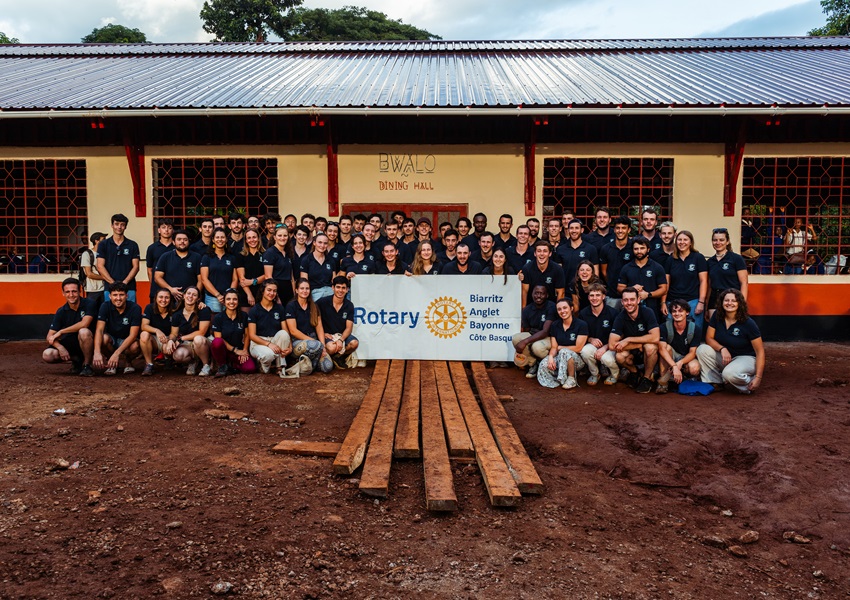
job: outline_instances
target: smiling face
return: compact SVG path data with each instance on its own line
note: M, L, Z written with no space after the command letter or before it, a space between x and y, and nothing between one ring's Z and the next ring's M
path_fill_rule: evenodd
M493 240L492 236L488 235L482 235L479 241L480 249L483 255L489 254L492 249L493 245Z
M615 238L620 241L627 240L630 229L628 225L618 223L614 226L614 230Z
M675 228L668 225L660 228L659 234L663 243L669 246L673 242L676 232Z
M365 249L365 243L363 237L358 235L352 239L351 246L355 254L362 254Z
M492 260L493 266L499 269L503 269L506 262L506 256L503 250L498 249L494 251L491 261Z
M217 230L213 236L213 246L218 250L223 250L227 245L227 234L222 230Z
M509 217L500 217L499 222L499 229L502 234L509 234L512 227L512 219Z
M433 257L433 249L430 243L423 242L420 247L420 255L423 261L427 263L432 261Z
M644 231L649 233L654 231L656 227L657 223L657 216L653 213L649 212L645 212L642 214L641 221L642 227Z
M197 303L199 299L199 291L195 286L190 286L185 289L183 297L184 301L184 305L188 307L194 307Z
M576 222L572 222L568 227L568 232L569 236L572 241L578 241L581 237L582 232L582 228L581 224Z
M457 247L457 253L456 257L458 265L464 265L468 262L470 254L469 248L464 244L462 244Z
M559 301L556 307L558 316L564 321L569 320L572 316L572 308L569 302L564 300L565 301Z
M676 246L678 251L682 254L689 254L692 250L692 242L690 238L687 234L683 233L679 233L676 237Z
M323 234L318 234L315 239L313 244L314 251L319 253L324 254L327 249L328 245L328 237Z
M548 291L546 287L542 285L538 285L533 288L532 293L532 301L536 307L542 307L548 299Z
M637 313L639 305L638 298L637 294L633 292L623 292L621 299L623 308L628 314L633 316Z
M729 241L728 237L728 233L717 232L712 234L712 246L715 251L719 253L725 250Z
M457 223L456 229L458 232L461 238L466 237L469 233L471 227L468 220L464 219L460 219Z
M376 229L374 225L368 222L364 227L362 232L364 237L366 241L371 243L375 239Z
M577 273L580 281L585 282L589 281L593 275L593 270L591 266L585 263L586 264L581 264L578 268Z
M296 288L296 293L299 299L306 299L310 297L310 286L309 282L305 280L300 280Z
M606 211L596 211L595 221L597 229L605 229L609 226L611 219L610 214Z
M159 290L155 298L155 302L160 311L166 310L170 307L172 300L171 293L167 290Z
M284 226L278 228L275 232L274 236L275 240L275 245L280 249L284 249L289 240L289 233L287 228Z
M553 219L548 222L547 229L550 240L556 240L560 239L561 229L561 224L557 219Z
M277 285L274 281L268 280L267 281L263 290L263 297L267 302L272 303L274 302L276 298L278 293Z
M604 301L605 295L600 291L590 291L588 294L588 300L590 305L595 308L600 306Z
M486 229L487 225L487 220L485 216L481 215L476 215L473 219L473 226L476 233L479 234L483 233Z
M722 301L722 305L724 310L728 316L732 316L736 315L739 307L739 303L737 298L735 294L730 292L730 293L725 294Z
M230 311L234 311L238 309L239 305L239 300L237 292L229 292L225 295L224 302L225 308Z
M249 249L254 250L259 247L260 243L260 239L259 234L256 230L250 229L246 232L245 239L245 244Z
M307 239L308 239L308 235L305 231L301 230L296 230L295 237L296 243L302 246L306 245Z

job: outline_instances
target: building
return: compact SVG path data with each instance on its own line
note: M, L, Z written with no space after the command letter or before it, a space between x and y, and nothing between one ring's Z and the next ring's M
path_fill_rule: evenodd
M744 208L754 215L757 235L743 227L744 245L753 249L750 304L768 339L850 338L850 279L845 275L783 274L784 249L774 245L770 229L800 216L820 233L807 247L826 264L850 252L850 54L850 38L684 39L669 40L85 45L0 45L0 255L0 338L41 337L60 299L57 283L75 268L74 260L91 230L109 231L109 215L120 212L132 217L127 234L143 248L153 240L156 218L170 217L191 227L203 213L239 210L334 216L362 210L402 210L442 220L483 211L494 228L499 213L512 213L514 221L571 211L588 223L597 205L636 216L641 205L651 205L696 236L698 250L709 253L712 228L727 227L739 252Z

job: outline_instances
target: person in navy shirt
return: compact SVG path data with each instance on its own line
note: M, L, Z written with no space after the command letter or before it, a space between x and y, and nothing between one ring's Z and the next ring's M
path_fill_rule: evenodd
M173 297L169 289L159 289L153 302L147 305L143 311L140 335L140 343L141 351L145 361L145 365L142 376L150 376L154 374L154 355L164 352L171 330L171 321Z
M297 359L303 356L307 356L311 362L313 370L320 369L324 374L333 370L333 363L325 348L324 341L325 337L320 312L312 298L309 281L305 279L300 279L296 286L296 297L286 305L284 317L286 321L286 325L292 339L293 357Z
M411 275L438 275L443 265L438 260L432 242L428 241L421 241L416 249L413 262L410 268Z
M601 272L607 288L606 303L617 311L621 310L620 294L618 290L619 275L623 267L633 260L632 246L629 236L631 224L628 217L616 217L613 224L614 242L603 246L600 252Z
M279 223L274 230L274 244L266 250L263 256L263 262L266 281L275 281L276 297L281 304L288 302L294 295L294 281L295 273L293 267L294 256L289 241L290 237L287 227ZM264 293L261 287L260 296Z
M615 318L608 341L609 350L602 358L603 363L610 369L612 382L606 379L605 383L609 385L617 381L622 366L630 373L630 384L634 386L638 393L650 393L653 386L652 375L658 360L658 344L660 340L659 326L654 311L639 304L639 291L632 286L622 290L623 311ZM642 359L644 366L644 375L639 377L637 367Z
M494 241L495 248L506 250L508 248L515 246L518 239L511 234L512 222L513 224L512 215L505 213L500 216L498 224L499 228L499 233L495 236Z
M172 219L163 219L159 221L158 232L158 240L152 244L148 246L146 253L146 266L149 283L150 281L149 301L153 302L159 287L154 277L154 272L160 257L167 252L174 248L173 238L174 230Z
M457 247L456 259L444 265L440 273L442 275L477 275L483 273L483 267L478 263L470 260L470 248L464 243L460 243Z
M727 228L715 228L712 233L712 244L715 254L707 260L710 295L706 305L709 319L713 315L718 299L719 293L726 289L739 289L746 300L748 296L748 274L746 262L742 256L733 252Z
M528 263L520 270L520 279L522 283L521 301L524 308L531 299L531 290L538 285L544 285L548 292L548 299L554 302L565 296L566 283L563 270L560 265L551 260L552 252L552 247L548 241L538 240L534 245L535 262Z
M343 276L336 276L333 281L333 295L321 299L316 303L319 309L324 332L325 350L332 358L335 365L340 368L347 368L347 358L359 347L359 341L353 334L354 305L347 297L349 289L349 280Z
M240 303L244 313L260 299L259 284L266 279L263 261L263 255L265 250L262 245L262 239L258 230L249 229L245 232L242 251L236 255L236 269L239 286Z
M178 231L174 236L174 248L162 255L156 265L154 278L159 288L168 290L175 301L182 300L183 290L190 286L201 286L201 256L193 251L189 250L188 235L187 231Z
M121 282L127 286L127 294L130 301L135 303L136 297L136 279L140 266L140 252L138 244L134 241L126 238L124 234L128 224L128 218L124 215L119 213L112 216L111 223L113 235L105 238L98 244L97 253L97 268L107 287L112 283ZM107 290L104 297L106 301L112 297Z
M562 298L556 304L556 309L559 319L554 321L549 329L550 341L550 349L548 359L544 359L538 371L537 376L539 383L545 387L554 388L560 385L565 389L573 389L579 386L575 377L579 371L585 367L580 354L588 339L588 328L586 323L574 317L570 299Z
M515 242L513 246L509 246L505 251L508 262L517 274L527 264L534 261L534 247L529 243L530 237L530 228L526 225L517 226Z
M588 286L587 294L589 305L579 311L578 318L588 324L588 340L581 352L582 359L587 367L590 375L587 381L588 385L594 386L599 382L600 376L599 366L603 357L608 350L608 343L613 323L618 313L605 302L606 288L600 283L593 283ZM606 381L609 385L617 382L616 378L611 382Z
M375 274L402 275L408 271L408 265L399 259L398 253L395 245L391 243L386 243L383 248L382 252L383 256L383 261L376 264L375 270Z
M373 256L366 253L366 242L363 234L354 234L351 240L351 254L343 259L339 274L350 279L358 275L375 274L376 263Z
M207 254L202 257L201 268L201 278L205 291L205 303L214 314L223 311L224 290L231 288L236 288L238 281L235 256L231 253L227 233L223 228L219 228L214 231L212 244Z
M286 358L292 351L291 340L284 317L283 307L277 303L278 295L278 286L274 278L269 278L260 285L261 299L248 312L249 353L255 358L262 373L270 373L273 365L279 369L281 378L286 377L285 370ZM276 244L279 240L278 230L276 234Z
M701 338L701 331L695 323L688 318L691 308L687 301L675 299L670 302L670 310L671 320L667 320L660 328L661 340L659 347L659 376L656 394L668 393L668 383L671 377L676 385L680 384L684 377L699 377L700 369L696 354Z
M705 257L694 249L694 236L688 231L682 230L675 236L676 249L670 263L670 270L668 274L669 288L667 294L669 300L678 299L687 301L691 307L692 318L701 330L704 326L704 318L705 304L708 299L708 267ZM667 305L662 305L662 311L665 317L668 313Z
M75 278L66 278L62 283L62 292L67 302L58 309L50 326L46 340L48 345L41 356L46 363L70 362L72 366L71 373L90 377L93 373L91 366L94 346L91 326L95 317L93 300L80 297L80 281Z
M584 235L583 239L595 247L598 253L606 244L613 243L615 239L614 232L611 226L611 215L610 210L606 207L600 207L596 209L594 221L595 228L589 233Z
M109 285L110 300L101 304L94 339L93 367L106 375L116 375L122 355L127 362L123 374L133 373L132 360L140 353L139 338L142 314L139 306L133 302L128 301L127 283L116 282Z
M557 317L555 303L548 299L548 291L546 285L539 284L534 286L531 292L532 301L523 308L521 314L521 332L512 335L512 343L516 352L514 364L521 368L527 366L526 378L535 378L539 367L538 361L547 358L550 349L549 328Z
M328 258L326 252L328 244L328 236L323 233L316 233L310 251L302 257L299 271L302 278L306 278L310 282L313 300L316 301L321 298L333 294L332 281L339 266L332 259Z
M623 266L620 272L618 283L618 290L621 294L626 288L632 287L639 292L639 302L654 311L657 319L662 319L661 303L667 292L669 282L666 274L662 266L648 257L649 249L649 242L642 236L637 236L631 240L633 261Z
M248 351L249 338L248 333L248 315L240 309L240 302L238 290L230 289L225 291L224 300L225 310L214 316L212 323L212 330L214 338L211 345L211 354L218 367L214 377L219 378L227 376L230 372L247 374L254 373L257 369L256 365Z
M166 354L171 355L175 363L188 364L186 374L190 376L196 375L206 377L211 374L211 368L209 344L207 337L212 318L210 307L199 308L200 300L200 289L190 285L184 292L182 300L171 317L171 331L169 337L169 341L164 350ZM199 373L197 369L199 361L202 365Z
M721 292L716 311L708 325L705 342L697 350L697 356L700 366L702 381L718 386L727 384L741 393L748 394L760 388L765 365L765 349L759 328L749 315L746 300L740 290L729 289Z
M599 275L599 260L596 248L588 242L582 239L583 226L578 219L571 219L567 229L568 239L555 249L556 259L562 265L566 281L570 283L574 280L579 263L585 260L590 261L597 276Z
M212 217L204 217L201 221L199 231L200 234L198 239L190 245L190 250L199 254L202 255L206 254L212 242L212 235L215 228Z

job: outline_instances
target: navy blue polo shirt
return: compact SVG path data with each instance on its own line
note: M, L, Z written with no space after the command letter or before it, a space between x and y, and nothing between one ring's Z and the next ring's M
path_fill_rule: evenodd
M119 312L110 301L105 302L101 305L98 316L98 321L105 321L105 332L115 338L125 339L130 336L132 326L141 326L142 311L138 304L128 300L123 313Z
M143 313L143 319L147 319L150 326L166 335L170 335L171 329L171 317L172 313L169 311L164 317L159 313L158 308L154 302L146 306Z
M600 264L597 251L595 247L584 240L577 248L573 248L572 243L568 241L559 245L556 252L560 259L564 272L565 280L571 283L574 281L579 263L584 260L588 260L594 265Z
M248 279L258 278L264 275L263 256L260 252L252 253L249 251L246 255L240 254L235 255L235 264L237 269L244 268L244 277Z
M381 262L383 262L383 247L392 243L396 248L397 252L397 260L409 264L412 262L416 247L414 247L412 252L408 245L398 240L394 243L388 240L384 240L384 246L381 247Z
M354 305L350 300L344 299L341 306L338 311L333 304L334 296L326 296L317 301L316 303L320 311L324 332L327 334L342 334L348 325L349 321L353 322L354 314Z
M243 349L244 336L247 329L248 318L247 314L240 310L237 310L235 319L231 319L224 311L219 313L213 318L212 325L213 334L218 333L225 342L236 349Z
M82 319L88 316L95 317L95 304L92 299L80 298L78 306L76 310L73 309L66 303L57 310L49 329L53 331L58 331L80 323Z
M252 323L256 325L256 335L264 337L272 337L282 329L281 324L284 320L284 309L280 305L275 303L271 309L267 310L262 306L261 302L257 302L248 312L248 323Z
M272 279L279 282L286 281L291 281L293 277L292 260L274 246L265 251L262 258L263 265L272 265Z
M431 271L421 273L424 275L439 275L443 267L443 263L437 260L432 264ZM409 265L409 269L412 269L412 265Z
M671 261L673 260L673 256L662 249L660 249L649 253L649 258L659 263L664 269L666 273L670 273Z
M461 240L458 245L463 244L469 246L470 253L480 250L479 237L473 232L468 235Z
M694 325L694 334L689 344L687 338L688 328L692 322L690 320L686 320L684 331L681 334L676 331L672 321L668 320L660 328L660 339L668 344L679 354L683 356L687 355L690 350L699 346L701 337L701 330L699 326ZM669 334L672 330L672 336Z
M504 250L505 252L507 261L516 272L518 272L527 264L535 261L534 249L530 244L524 253L519 253L515 245Z
M617 289L620 273L624 265L632 261L633 257L631 240L630 239L622 249L618 248L615 243L607 244L600 251L600 263L607 265L605 278L608 297L619 298L620 294Z
M140 259L140 252L138 244L136 242L125 237L124 241L120 246L116 244L112 236L108 236L98 244L97 252L98 258L103 257L105 261L105 265L108 272L114 281L123 281L133 268L133 259ZM136 285L135 278L128 283L128 290L136 290Z
M751 317L742 322L736 322L727 328L724 316L721 311L716 311L708 326L715 329L714 339L720 344L728 349L733 358L740 356L756 356L752 341L761 338L760 329Z
M622 283L629 287L636 285L641 285L645 291L650 292L657 291L661 285L665 285L667 282L666 274L662 266L649 258L644 266L639 266L633 261L623 266L620 272L618 283ZM645 301L644 305L657 309L660 305L660 298L655 297Z
M163 272L163 277L167 283L182 290L189 286L196 286L198 282L198 275L200 274L201 260L201 256L195 252L189 251L182 258L175 249L162 255L156 265L156 272Z
M209 248L209 244L205 243L202 238L201 238L190 244L189 249L194 252L198 253L200 255L204 255L208 253Z
M171 319L171 325L178 328L178 336L181 337L194 332L198 330L201 322L207 322L211 321L211 311L207 306L197 311L198 321L194 326L186 318L182 310L179 310L172 314Z
M621 340L622 338L641 337L648 334L651 330L659 328L655 313L653 310L644 306L639 306L636 318L632 319L625 310L621 311L614 320L610 333L619 335Z
M317 337L316 328L310 323L310 310L309 305L302 309L297 300L293 300L286 304L284 316L285 320L294 319L296 323L296 328L303 334L313 338ZM293 335L293 344L296 338Z
M517 241L516 237L510 234L507 240L502 240L501 233L497 233L494 238L494 248L497 248L505 250L516 245Z
M574 317L569 327L565 329L563 321L559 318L551 324L549 331L549 335L555 339L559 347L568 347L576 345L579 337L583 335L588 336L588 325L583 321Z
M158 240L149 246L148 247L146 253L146 262L147 268L155 269L161 256L174 248L173 244L166 245ZM150 283L150 291L149 296L153 301L153 299L160 288L153 279Z
M582 237L582 239L596 248L598 252L607 244L615 242L614 227L609 227L607 234L601 235L596 231L592 231Z
M475 262L470 259L467 263L467 269L464 273L459 270L457 260L454 260L444 265L440 273L442 275L474 275L483 274L483 267L479 263Z
M532 303L527 304L522 310L521 315L521 325L522 329L534 335L544 328L546 321L554 321L558 319L556 310L556 306L554 302L547 300L543 305L539 307Z
M312 252L302 258L300 269L301 277L306 277L310 283L311 289L317 289L323 287L330 287L337 268L336 264L326 256L323 263L319 263Z
M236 259L231 253L226 253L221 256L214 254L207 254L202 257L201 266L209 268L208 279L215 289L220 293L231 287L233 280L233 276L236 266Z
M544 271L540 271L536 260L527 264L522 268L523 278L523 285L528 285L527 303L532 303L531 295L534 287L538 285L543 285L547 288L549 300L555 302L557 299L556 289L566 288L564 272L561 266L552 260L548 260L548 265Z
M403 275L408 269L408 265L397 258L395 267L391 270L387 267L386 263L378 263L375 268L375 274L386 274Z
M654 236L649 240L648 250L650 257L654 259L652 255L658 252L664 252L663 245L663 241L660 235L656 229ZM641 230L639 235L645 235Z
M669 300L680 299L688 301L699 299L700 283L699 274L708 272L707 261L703 255L697 252L690 252L686 259L672 257L670 265L670 285L667 296Z
M721 291L727 289L740 289L741 285L738 276L738 272L747 270L746 264L742 256L731 251L727 251L723 258L718 260L716 256L712 256L707 260L710 288Z
M607 344L613 325L618 313L612 308L604 303L602 309L598 316L594 314L591 305L579 310L578 318L588 324L589 337L601 340L605 344Z
M326 254L326 258L330 259L337 270L343 259L348 253L348 247L343 244L337 244L332 248L328 248Z
M363 260L357 262L353 256L348 256L343 259L340 271L347 273L353 273L356 275L374 274L375 272L376 264L373 256L369 254L365 254Z
M244 235L243 238L239 240L235 240L231 238L228 238L228 245L231 254L236 255L242 252L244 245Z

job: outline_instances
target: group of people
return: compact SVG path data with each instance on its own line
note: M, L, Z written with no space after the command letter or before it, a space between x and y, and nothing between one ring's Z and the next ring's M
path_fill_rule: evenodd
M62 286L67 303L60 308L47 336L46 362L67 361L82 375L117 374L123 356L123 373L135 372L134 359L144 358L143 375L152 375L159 362L167 366L185 364L188 374L225 376L230 372L276 371L283 375L357 365L350 288L352 278L363 274L516 276L522 281L523 333L516 337L517 360L545 385L577 386L576 375L586 366L591 386L599 382L602 368L606 383L615 383L620 372L644 374L628 378L639 391L667 391L666 381L698 376L711 383L741 382L725 367L713 374L697 349L701 341L719 352L715 366L728 367L739 354L755 356L749 377L759 380L763 367L763 349L756 325L746 316L747 268L741 255L732 252L728 231L717 228L712 235L713 256L707 259L695 249L694 236L669 222L660 223L652 207L642 211L637 235L632 236L632 220L599 207L589 228L569 213L544 222L532 217L514 229L511 214L500 215L497 232L488 231L486 214L440 223L436 232L427 216L416 220L397 210L386 220L380 215L344 215L335 222L306 213L298 221L294 215L247 216L238 213L201 219L197 236L165 219L158 223L158 239L146 249L150 297L144 312L136 302L136 281L141 257L138 244L125 236L128 218L118 213L111 218L112 235L95 232L90 237L93 248L81 257L81 280L66 279ZM752 325L719 327L729 289L738 292L736 312ZM749 350L723 337L748 335ZM748 379L743 385L749 392L759 385ZM705 326L706 311L715 317Z

